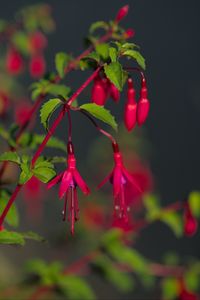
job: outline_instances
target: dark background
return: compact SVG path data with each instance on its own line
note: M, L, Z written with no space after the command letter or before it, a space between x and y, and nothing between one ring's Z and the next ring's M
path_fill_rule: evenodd
M119 8L126 4L130 4L130 13L122 25L134 28L136 32L134 42L140 45L147 62L147 76L151 106L150 115L146 124L146 135L152 146L151 165L153 173L156 179L156 189L161 193L163 204L186 198L190 191L199 189L200 149L200 142L199 138L200 126L199 118L200 112L200 64L199 60L200 50L200 20L199 16L200 8L200 1L172 0L165 1L155 0L129 0L125 1L103 0L98 1L86 0L50 0L45 2L51 4L57 25L56 32L49 37L49 46L46 53L50 70L54 69L54 54L59 51L73 52L77 56L83 49L82 40L86 36L91 23L98 20L111 20ZM171 243L172 248L178 249L184 254L192 254L198 257L200 252L200 244L197 237L192 240L178 243L176 239L171 236L160 244L159 238L163 233L163 228L155 231L158 238L152 247L148 246L151 239L150 229L144 238L141 247L147 253L156 256L158 250L162 251L167 243ZM25 5L39 3L38 1L16 0L14 1L0 1L1 5L0 18L12 19L15 12ZM80 130L85 123L79 123L74 130L76 140L81 146L80 156L83 160L87 149L86 145L94 137L94 131L85 131L84 136ZM75 87L86 78L77 73L71 75L70 83Z

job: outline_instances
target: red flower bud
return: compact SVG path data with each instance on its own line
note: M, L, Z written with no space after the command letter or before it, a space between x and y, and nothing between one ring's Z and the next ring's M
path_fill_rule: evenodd
M92 88L92 94L91 96L92 102L96 103L98 105L104 106L107 96L106 88L105 86L105 82L103 82L101 78L98 78L94 80L94 84Z
M43 76L45 72L46 68L46 63L43 56L41 55L36 55L38 56L33 56L31 59L29 66L29 71L32 77L35 78L39 78Z
M6 113L9 103L8 97L2 92L0 92L0 116L2 116Z
M124 17L125 19L125 17L128 13L129 9L129 5L126 5L124 6L120 9L119 10L115 19L115 20L117 23L120 22Z
M141 94L140 99L138 103L137 112L137 122L139 126L143 125L146 120L147 119L150 107L150 104L148 99L147 98L147 91L146 82L144 78L143 77L142 83Z
M132 38L135 34L135 31L131 28L127 29L124 33L125 40L126 39Z
M133 83L131 78L129 78L128 81L127 102L125 106L124 121L125 125L128 131L130 131L134 128L136 124L136 120L137 104L135 100L135 90L133 87Z
M109 89L111 98L116 102L118 102L120 98L120 93L119 91L113 83L110 83Z
M31 53L37 53L42 50L47 46L47 40L45 36L42 32L37 31L37 32L32 33L29 38L29 42Z
M187 236L193 236L196 232L198 228L198 223L195 217L193 216L189 206L188 204L185 209L184 216L184 234Z
M22 72L23 68L23 60L20 54L16 50L12 49L10 49L7 54L6 61L6 67L8 72L13 75L16 75Z
M18 105L15 110L15 121L17 125L22 126L30 119L30 112L32 107L29 103L25 102L19 104Z

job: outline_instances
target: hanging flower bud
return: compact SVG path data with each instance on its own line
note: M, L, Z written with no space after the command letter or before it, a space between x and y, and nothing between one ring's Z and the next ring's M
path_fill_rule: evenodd
M38 51L44 50L44 49L47 45L47 40L45 36L42 32L38 31L33 33L32 33L29 38L30 51L34 54L40 52Z
M147 92L146 81L144 77L142 80L141 94L140 97L138 104L137 111L137 122L139 126L143 125L146 120L147 119L150 107L150 104L148 99L147 98Z
M112 99L116 102L118 102L120 98L120 93L116 86L112 83L110 83L109 88L110 95Z
M23 60L20 54L17 50L13 49L10 49L7 54L6 59L6 66L8 73L12 74L13 75L17 75L22 72L23 68Z
M35 78L39 78L43 76L45 72L46 68L46 63L43 56L41 55L37 55L32 57L29 65L29 71L32 77Z
M92 102L102 106L104 105L106 100L107 96L105 85L105 82L99 77L98 77L94 80L94 84L92 88L92 94L91 96Z
M135 100L135 90L133 86L133 82L131 78L129 78L128 81L127 101L125 105L124 120L125 125L128 131L130 131L134 128L136 124L136 120L137 104Z
M124 38L127 39L131 38L135 35L135 31L131 28L127 29L124 33Z
M188 203L187 203L185 208L184 215L184 232L186 236L193 236L196 232L198 227L198 223L196 219L193 215Z
M16 106L15 111L15 121L18 126L24 126L24 124L28 121L30 121L30 114L32 107L30 103L26 101L23 101ZM35 120L36 119L32 118L30 124L33 125Z
M8 98L6 94L2 92L0 92L0 117L5 115L6 112L8 108L9 102Z
M117 23L121 21L121 20L125 18L128 13L129 9L129 5L126 5L124 6L120 9L119 10L115 19L116 24Z

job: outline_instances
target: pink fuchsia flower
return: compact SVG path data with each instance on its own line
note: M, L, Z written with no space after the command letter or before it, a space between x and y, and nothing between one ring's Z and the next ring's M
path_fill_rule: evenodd
M79 187L85 195L89 195L90 191L87 185L76 168L76 160L74 154L69 154L68 157L68 166L66 170L57 176L52 180L49 182L47 187L48 189L60 182L59 195L60 200L62 198L66 195L64 204L63 215L63 219L65 222L66 218L66 213L67 203L68 201L69 213L68 220L72 221L71 222L71 233L74 234L74 224L79 218L78 216L79 210L77 194L77 186L80 186Z
M31 52L32 53L34 54L39 52L45 48L46 48L47 44L47 39L46 37L42 32L38 31L36 32L35 32L31 34L30 33L29 40L29 44Z
M198 223L197 219L193 216L191 209L188 203L187 202L184 211L184 234L189 237L194 235L197 231L198 227Z
M22 126L28 121L30 121L30 113L32 108L31 104L26 101L28 100L24 100L16 106L15 111L15 121L17 125ZM35 120L33 119L35 118L31 118L31 125L33 125Z
M125 18L128 13L129 9L129 5L126 5L121 8L119 10L116 16L115 21L117 23L118 23L123 19Z
M122 219L126 222L129 222L128 213L130 210L129 201L130 200L125 197L125 192L128 184L132 185L135 190L141 191L140 187L139 187L137 182L124 166L122 158L122 154L119 152L118 147L114 147L114 160L115 164L113 169L111 173L100 183L98 187L102 187L109 179L113 186L114 208L114 218L117 218Z
M34 55L31 59L29 65L29 71L32 78L39 78L43 76L46 70L46 63L44 58L43 55L39 54L38 55Z
M23 59L21 55L17 50L13 49L9 49L6 58L6 67L9 74L13 75L17 75L21 73L23 71L24 65Z

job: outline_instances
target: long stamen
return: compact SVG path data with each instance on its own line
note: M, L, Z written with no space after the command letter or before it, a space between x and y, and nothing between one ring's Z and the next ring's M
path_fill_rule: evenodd
M74 195L75 187L71 187L71 205L70 209L71 219L71 234L74 235L74 228L75 218L75 214L74 199Z
M68 194L68 190L65 197L65 198L63 210L62 212L63 216L63 221L67 220L66 219L66 214L67 206Z
M74 189L74 199L75 213L75 221L78 221L79 219L79 207L78 202L77 191L78 190Z

